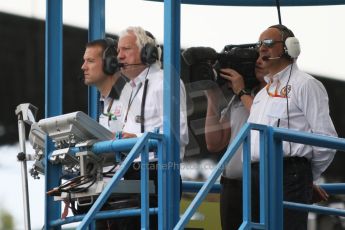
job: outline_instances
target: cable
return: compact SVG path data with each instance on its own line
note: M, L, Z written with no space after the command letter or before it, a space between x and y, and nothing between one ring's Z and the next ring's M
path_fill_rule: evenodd
M86 190L90 187L96 182L97 178L95 175L87 175L83 176L78 176L69 180L57 187L47 192L47 195L51 195L53 196L57 195L61 195L61 192L72 192L76 193L77 192L81 192ZM79 187L88 183L89 183L90 183L88 186L80 188L77 187Z
M148 79L146 79L144 85L142 101L141 106L141 117L140 122L141 128L141 132L142 134L145 130L145 117L144 119L145 113L145 106L147 91Z
M287 82L285 86L286 96L286 100L287 104L286 102L287 114L287 124L289 130L290 128L290 117L289 112L288 97L288 92L289 92L288 88L288 84L290 80L292 72L292 70L294 62L292 62L291 65L289 76ZM289 142L289 154L291 157L291 142Z
M102 173L103 177L112 177L115 173L115 171L112 171L118 166L116 165L115 165L106 172L104 172Z
M276 0L276 3L278 15L279 24L282 25L281 17L280 8L280 4L279 0Z
M89 181L85 181L84 183L77 185L74 187L70 188L70 192L77 193L83 192L88 190L88 188L90 188L94 183L95 185L95 183L97 179L97 177L93 176ZM90 184L85 187L78 188L79 186L84 185L88 183L91 182Z

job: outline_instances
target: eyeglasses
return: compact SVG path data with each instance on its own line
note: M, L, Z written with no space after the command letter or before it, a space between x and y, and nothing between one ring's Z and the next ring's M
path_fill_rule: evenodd
M275 41L272 39L265 39L261 41L258 41L257 46L257 48L259 48L263 45L268 48L272 48L276 43L284 43L284 41Z

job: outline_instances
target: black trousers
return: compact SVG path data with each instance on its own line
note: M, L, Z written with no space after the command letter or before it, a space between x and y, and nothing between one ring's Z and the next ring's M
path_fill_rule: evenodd
M306 158L302 157L289 157L283 159L283 197L284 201L298 202L299 203L309 204L311 203L313 188L313 179L312 175L311 164ZM283 222L284 230L307 230L308 212L298 211L296 210L284 209L283 216ZM255 197L259 200L259 163L252 163L252 197L255 198ZM254 220L258 222L258 219Z
M149 171L149 180L154 180L155 190L155 195L150 195L149 202L149 207L158 207L158 196L157 198L158 191L158 169L157 162L150 162L149 164L143 167L148 167ZM120 218L122 219L117 222L117 229L126 230L132 230L141 229L141 216L135 216L131 217ZM134 162L128 170L124 176L124 180L141 180L141 168L142 166L140 162ZM158 229L158 214L154 214L149 216L149 222L150 230ZM138 199L140 202L140 194L138 194ZM140 203L138 206L141 207Z
M116 218L101 220L96 220L96 230L134 230L141 229L141 216L134 216L132 217L124 217ZM149 180L153 180L155 187L155 194L151 195L150 194L149 203L150 208L158 206L158 167L157 162L149 162L149 164L145 166L149 171ZM140 172L142 166L140 162L134 162L125 174L124 177L125 180L141 180L141 170ZM150 230L158 229L158 214L154 214L149 216L149 222ZM112 203L114 201L110 198L104 205L101 210L114 210ZM140 200L140 194L136 194L134 198L137 202L134 202L133 206L140 208L141 205ZM90 206L86 207L82 207L81 211L77 214L85 213L89 210ZM180 198L182 194L182 180L180 176ZM134 196L130 197L131 203L133 203L133 197Z
M139 216L123 217L108 219L96 220L96 230L134 230L141 229L141 219L140 214ZM157 207L158 205L157 193L158 189L157 166L157 162L151 162L144 167L148 167L149 171L149 179L154 181L155 189L155 194L150 195L149 204L150 207ZM124 177L125 180L140 180L141 176L141 162L134 162L125 174ZM141 205L140 200L141 199L140 194L136 194L123 198L130 201L130 206L127 208L134 207L140 208ZM106 202L101 209L102 211L109 210L119 209L115 199L109 198ZM158 229L158 217L155 213L154 215L150 215L149 221L150 229L153 230ZM91 206L83 206L78 208L78 214L85 213L89 210ZM115 209L114 206L117 206Z
M149 170L149 179L154 181L155 189L155 194L150 196L149 202L151 207L158 207L158 167L157 162L151 162L146 166ZM141 216L135 216L133 217L128 217L115 220L117 228L112 229L131 230L141 229ZM124 180L140 180L141 176L140 171L142 166L140 162L136 162L132 164L132 165L124 176ZM150 230L158 229L158 214L154 214L150 215L149 222ZM180 176L180 199L182 194L182 180ZM140 207L140 203L138 206ZM140 201L140 196L139 199Z
M220 205L220 209L221 225L223 230L238 229L242 222L242 179L230 179L222 176L221 179Z
M220 200L220 209L221 225L223 230L230 230L239 229L239 228L243 221L243 208L242 179L230 179L222 176L220 181L221 185ZM259 216L259 204L258 200L252 197L252 210L251 214L253 219L257 220Z

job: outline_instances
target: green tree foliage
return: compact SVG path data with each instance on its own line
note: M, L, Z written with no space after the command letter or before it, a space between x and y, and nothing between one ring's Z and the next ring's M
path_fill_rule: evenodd
M14 223L12 215L6 210L2 209L0 209L0 230L13 230L14 228Z

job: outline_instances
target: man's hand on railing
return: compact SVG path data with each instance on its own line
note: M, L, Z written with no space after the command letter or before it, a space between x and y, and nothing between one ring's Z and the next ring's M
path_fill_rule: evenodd
M121 139L132 138L136 138L137 136L136 134L130 133L119 131L114 133L113 134L113 139Z
M135 138L138 136L136 134L130 133L122 132L122 137L123 139L130 138Z
M327 201L329 197L328 193L323 189L320 186L313 184L313 190L312 199L312 203L317 203L323 201Z
M64 200L64 207L63 211L61 215L61 219L63 219L63 220L68 216L69 212L70 201L66 200Z

